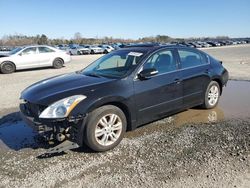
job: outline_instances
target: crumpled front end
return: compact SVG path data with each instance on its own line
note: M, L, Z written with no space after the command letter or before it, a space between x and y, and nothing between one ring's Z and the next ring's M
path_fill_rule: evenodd
M50 142L59 143L59 144L64 142L67 141L77 144L78 147L82 145L79 134L84 120L84 116L80 116L74 117L72 116L64 118L52 119L43 119L39 118L39 115L48 107L43 105L35 104L31 103L27 101L25 101L20 104L20 112L21 116L25 123L31 127L34 130L44 137L46 141ZM60 151L63 151L63 148L61 148ZM76 148L76 145L74 145L74 148ZM66 148L69 149L73 149L71 148Z

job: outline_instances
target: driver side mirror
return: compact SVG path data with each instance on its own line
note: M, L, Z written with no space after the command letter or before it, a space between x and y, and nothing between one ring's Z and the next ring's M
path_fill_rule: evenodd
M153 76L158 74L158 71L154 68L147 68L149 69L145 69L141 71L138 75L139 79L146 80L144 79L149 79Z

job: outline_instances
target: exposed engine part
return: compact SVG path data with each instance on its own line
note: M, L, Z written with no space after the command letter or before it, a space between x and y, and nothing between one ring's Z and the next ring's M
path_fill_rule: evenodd
M56 139L61 142L65 140L66 136L64 134L60 133L59 132L56 136Z

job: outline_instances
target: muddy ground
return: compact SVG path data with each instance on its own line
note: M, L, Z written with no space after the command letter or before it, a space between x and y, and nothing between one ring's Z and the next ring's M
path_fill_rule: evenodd
M218 107L210 110L192 109L170 117L142 127L132 132L128 132L120 145L113 150L105 153L94 153L86 147L48 158L42 158L36 157L46 151L48 145L40 140L38 136L19 119L17 108L17 99L13 100L11 104L6 99L4 102L0 101L0 147L0 187L250 187L250 102L249 98L250 88L250 82L244 81L230 81L224 90ZM34 80L55 74L51 69L44 70L22 71L8 77L10 81L4 76L0 75L0 86L2 92L3 86L6 91L1 93L1 99L9 94L13 97L20 88ZM225 47L217 50L210 49L211 53L219 57L224 53L224 64L232 67L227 60L229 51ZM248 50L240 50L236 47L242 55L240 56L235 55L235 63L248 58ZM243 79L241 74L237 74L237 67L233 79L250 80L246 75ZM79 66L79 57L75 56L77 60L70 64L71 68ZM11 80L16 83L10 88ZM71 70L65 67L66 72ZM20 78L24 78L22 83ZM16 92L11 94L12 90Z

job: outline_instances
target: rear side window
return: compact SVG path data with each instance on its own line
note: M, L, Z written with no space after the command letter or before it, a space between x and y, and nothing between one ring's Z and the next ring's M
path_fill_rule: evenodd
M198 52L191 51L187 50L178 50L178 52L180 57L181 65L182 63L182 68L188 68L197 66L204 65L208 63L207 57L204 55Z
M46 53L53 52L55 51L51 49L46 47L39 47L39 53Z

